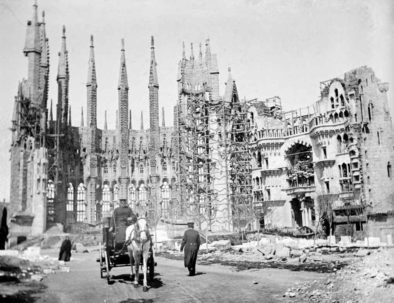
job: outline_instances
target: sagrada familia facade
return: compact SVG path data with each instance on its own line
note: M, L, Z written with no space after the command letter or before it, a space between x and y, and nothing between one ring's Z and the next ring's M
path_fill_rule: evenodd
M263 227L306 227L323 230L328 234L369 234L383 238L394 233L394 186L392 169L394 140L392 123L387 100L388 84L380 81L371 68L361 67L345 73L343 77L321 82L321 98L310 107L284 112L279 96L267 99L240 100L235 82L229 69L224 95L220 95L219 72L216 55L211 53L209 39L205 44L204 55L201 45L195 58L192 45L190 57L186 57L185 46L178 68L178 101L174 108L174 127L169 127L159 124L159 86L154 40L152 36L148 89L149 101L149 129L133 129L130 110L133 102L129 102L129 88L123 39L121 45L116 129L108 129L106 116L103 130L97 126L98 87L99 79L96 74L93 35L91 39L86 88L86 117L81 113L81 126L72 126L69 99L69 61L64 26L57 70L58 98L54 114L52 103L48 104L49 49L44 12L39 21L37 4L33 4L33 20L28 21L24 52L28 62L28 76L18 84L12 121L11 170L11 237L25 237L42 233L54 223L62 223L67 229L81 223L97 224L123 200L139 213L145 212L152 223L181 224L193 219L202 230L230 231Z

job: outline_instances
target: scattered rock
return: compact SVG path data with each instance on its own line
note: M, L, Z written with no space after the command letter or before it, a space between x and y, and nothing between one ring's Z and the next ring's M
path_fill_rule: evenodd
M306 254L302 254L299 258L299 262L301 263L305 263L307 259L307 258Z

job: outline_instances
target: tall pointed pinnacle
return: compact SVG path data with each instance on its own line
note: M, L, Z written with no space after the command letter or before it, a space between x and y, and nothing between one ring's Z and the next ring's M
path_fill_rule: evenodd
M81 127L84 127L84 120L83 107L81 107Z
M144 130L143 114L143 111L141 111L141 130Z
M108 130L107 119L107 112L105 109L105 115L104 126L104 130Z
M159 87L158 81L157 70L156 65L157 67L157 63L155 59L155 55L154 38L155 37L151 36L151 52L150 71L149 82L149 86L152 86Z
M35 52L39 53L40 51L40 42L39 29L38 14L38 10L37 1L35 0L33 6L33 13L32 20L28 22L27 26L28 25L26 34L26 38L24 52L26 55L30 52Z
M211 58L210 42L210 41L209 37L207 40L206 38L205 48L206 46L205 51L205 56L207 63L209 63Z
M66 46L66 29L64 25L63 24L62 31L62 42L61 49L59 53L58 73L57 78L57 79L62 78L67 78L68 76L68 52Z
M93 34L90 37L90 51L88 67L88 75L86 87L87 87L87 127L97 128L97 83L95 63L93 38Z
M132 114L130 109L129 111L129 130L133 129L132 128Z
M202 56L203 58L202 51L202 45L200 42L199 47L199 59L201 63L202 61Z
M186 59L185 44L184 40L182 44L183 45L182 58L182 59Z
M91 35L90 38L90 50L89 63L88 72L87 85L90 85L97 82L96 73L95 63L94 48L94 44L93 35Z
M191 51L190 60L194 60L194 54L193 47L193 43L191 43Z
M72 124L71 111L71 105L69 105L69 117L68 115L69 119L69 125L71 128Z
M165 125L165 114L164 107L162 107L162 126L164 129Z
M125 54L124 39L121 39L121 51L120 70L119 78L118 89L124 88L122 89L128 89L128 82L126 64Z
M40 31L40 24L38 20L37 3L38 2L34 1L33 8L33 13L32 20L27 23L26 35L25 44L23 51L28 58L28 81L30 94L30 98L33 104L42 105L38 99L38 93L40 81L40 68L41 54Z
M49 119L52 123L53 119L53 102L51 98L50 108Z

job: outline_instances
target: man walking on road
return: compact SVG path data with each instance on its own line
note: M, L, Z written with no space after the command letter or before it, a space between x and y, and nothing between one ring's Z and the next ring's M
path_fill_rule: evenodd
M181 252L184 248L184 263L185 267L187 267L189 271L189 276L194 276L196 272L195 269L197 257L198 252L200 244L200 240L199 233L195 230L194 229L194 224L193 222L189 222L188 224L187 222L188 228L189 229L185 231L180 249Z

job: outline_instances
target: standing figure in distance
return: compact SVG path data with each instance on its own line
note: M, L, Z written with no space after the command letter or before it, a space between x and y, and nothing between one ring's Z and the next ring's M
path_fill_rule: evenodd
M62 242L59 254L59 256L58 260L67 262L70 261L72 244L68 236L66 236L65 240Z
M197 257L198 252L200 244L200 237L198 231L194 230L194 224L193 222L189 222L188 224L187 222L188 228L184 234L180 250L181 252L184 248L184 263L185 267L187 267L189 271L189 276L194 276L196 272L195 269Z

